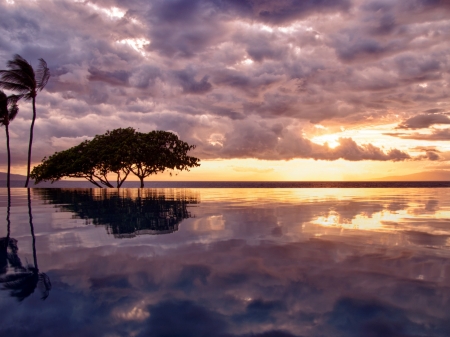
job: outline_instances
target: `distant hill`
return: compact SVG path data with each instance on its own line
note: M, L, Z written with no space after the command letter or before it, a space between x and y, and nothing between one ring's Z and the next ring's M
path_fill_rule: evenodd
M11 174L10 177L11 180L18 181L24 181L26 180L26 176L17 174ZM7 178L7 173L3 172L0 172L0 181L5 180L6 182Z
M411 174L407 175L395 176L389 176L371 180L378 181L450 181L450 171L440 170L436 170L434 171L428 171Z

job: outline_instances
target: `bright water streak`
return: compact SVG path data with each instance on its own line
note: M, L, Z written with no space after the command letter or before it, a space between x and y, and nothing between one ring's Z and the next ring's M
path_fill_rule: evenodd
M78 189L30 189L32 223L35 236L36 261L34 256L26 189L12 189L9 244L3 238L0 269L5 290L0 293L0 335L131 336L429 336L450 336L450 189L240 189L124 189L120 190ZM7 190L0 188L0 237L7 238Z

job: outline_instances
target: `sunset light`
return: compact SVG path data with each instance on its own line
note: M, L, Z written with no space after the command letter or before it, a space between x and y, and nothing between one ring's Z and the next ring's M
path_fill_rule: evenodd
M0 336L196 337L450 337L450 0L0 0Z
M172 179L197 180L324 180L420 179L450 176L450 134L448 70L447 7L424 2L417 6L395 1L388 5L364 0L323 2L251 2L240 5L226 0L222 6L213 1L153 1L149 3L69 0L61 2L48 0L43 7L34 2L5 0L2 4L4 16L26 22L23 29L14 33L5 28L3 34L9 41L0 56L4 65L17 52L32 63L42 56L48 64L52 76L37 100L36 138L31 159L33 165L69 144L125 126L148 132L152 130L171 130L189 144L195 145L192 155L200 158L202 165L191 173L178 175ZM11 130L11 136L21 140L27 137L30 107L24 104ZM27 151L25 143L19 143L13 154L11 173L24 174ZM228 169L248 167L252 161L251 171ZM0 161L0 171L6 171L6 162ZM168 177L163 175L152 177L157 180ZM0 141L4 142L5 134L0 132ZM28 23L39 17L39 23ZM137 180L133 174L128 180Z

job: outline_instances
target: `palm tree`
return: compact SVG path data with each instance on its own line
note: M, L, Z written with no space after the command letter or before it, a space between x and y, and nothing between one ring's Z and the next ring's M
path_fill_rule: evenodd
M18 107L17 103L20 98L20 96L15 95L7 96L4 92L0 90L0 126L5 126L6 135L7 153L7 188L10 189L10 173L11 159L9 139L9 126L10 122L14 119L18 112Z
M35 104L37 92L42 90L46 85L50 76L50 72L46 62L41 57L36 73L32 66L23 58L19 55L15 54L12 60L7 62L8 70L0 70L0 88L18 92L25 100L32 100L33 116L30 131L27 171L27 177L25 187L28 187L29 178L30 176L31 154L34 124L36 117L36 108Z

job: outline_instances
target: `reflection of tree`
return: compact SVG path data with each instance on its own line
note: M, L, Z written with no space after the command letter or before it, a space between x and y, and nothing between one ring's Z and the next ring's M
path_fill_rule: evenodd
M152 189L125 189L116 191L92 189L53 189L35 189L47 202L58 205L61 209L75 213L81 219L91 220L93 224L106 226L109 233L118 238L132 237L143 234L165 234L177 231L182 220L192 216L187 209L187 204L197 204L198 198L192 194L185 191L178 193L163 192Z
M24 267L17 253L18 251L17 240L10 237L10 218L11 198L10 189L8 189L7 222L7 237L0 239L0 283L2 283L4 288L10 290L11 296L15 297L20 301L31 295L38 286L41 292L41 299L46 299L49 295L51 288L50 278L44 273L40 273L38 269L34 230L32 219L31 201L30 194L30 189L28 189L28 203L30 230L32 235L33 260L34 265L29 264Z

